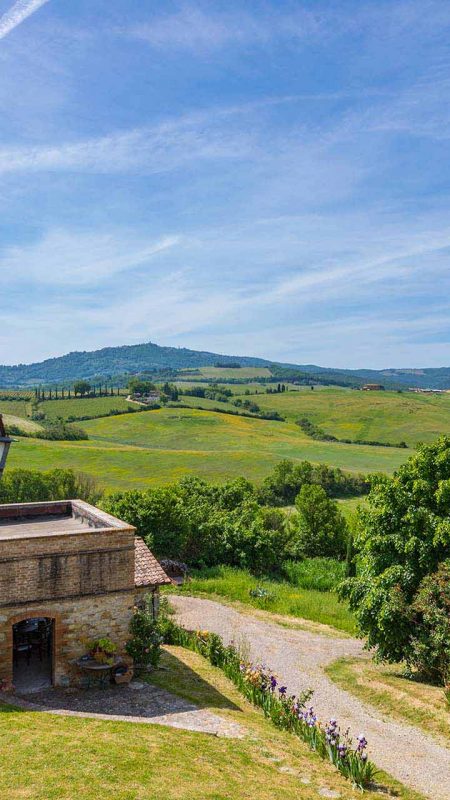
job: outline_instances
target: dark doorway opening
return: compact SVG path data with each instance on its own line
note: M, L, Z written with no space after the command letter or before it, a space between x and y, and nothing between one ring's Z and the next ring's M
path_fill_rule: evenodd
M54 633L53 619L40 617L23 620L13 626L13 684L18 693L35 692L53 685L53 651Z

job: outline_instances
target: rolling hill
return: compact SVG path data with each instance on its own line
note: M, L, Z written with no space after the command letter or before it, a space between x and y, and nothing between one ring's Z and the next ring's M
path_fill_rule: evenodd
M275 363L267 359L245 356L226 355L184 348L166 347L149 342L143 344L108 347L92 351L78 351L32 364L0 365L0 386L7 387L33 386L37 384L51 384L72 381L82 378L110 378L119 375L170 370L198 369L219 364L224 367L236 366L269 368L274 376L284 380L292 378L316 380L323 383L359 386L367 381L381 383L390 388L408 387L437 388L443 389L450 388L450 367L432 368L371 370L367 369L351 370L328 368L309 364Z

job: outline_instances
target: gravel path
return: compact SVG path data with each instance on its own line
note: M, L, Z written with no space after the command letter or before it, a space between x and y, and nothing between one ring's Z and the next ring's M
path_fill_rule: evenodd
M267 664L288 687L289 691L296 694L306 688L314 689L313 703L321 719L336 717L344 729L349 725L353 737L362 732L369 740L369 757L380 767L404 784L433 800L450 800L450 751L416 728L384 716L374 708L368 706L331 682L321 668L341 657L362 655L362 643L357 639L332 637L301 630L291 630L237 611L232 608L210 600L184 596L171 596L171 603L176 610L178 622L188 629L204 629L220 634L226 642L245 640L249 645L252 659Z

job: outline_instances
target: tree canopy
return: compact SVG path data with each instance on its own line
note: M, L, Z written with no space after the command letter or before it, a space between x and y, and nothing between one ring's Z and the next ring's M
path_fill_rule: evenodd
M405 661L430 677L445 680L442 665L437 676L437 662L447 659L446 671L450 670L450 625L447 626L447 656L437 653L431 642L433 622L425 610L424 597L431 598L429 576L438 575L443 590L436 601L443 611L448 590L449 571L444 563L450 559L450 437L440 437L434 444L420 446L417 453L391 477L376 477L369 498L368 507L360 510L355 542L359 552L357 575L344 583L342 593L348 597L362 633L367 636L367 647L376 649L376 658L390 662ZM419 645L418 637L425 635L428 625L428 648Z

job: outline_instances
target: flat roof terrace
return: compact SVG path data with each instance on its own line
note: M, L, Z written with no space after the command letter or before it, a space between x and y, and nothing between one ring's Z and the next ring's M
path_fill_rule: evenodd
M0 505L0 541L15 539L79 534L94 529L101 531L122 530L134 530L131 526L81 500L59 501Z

